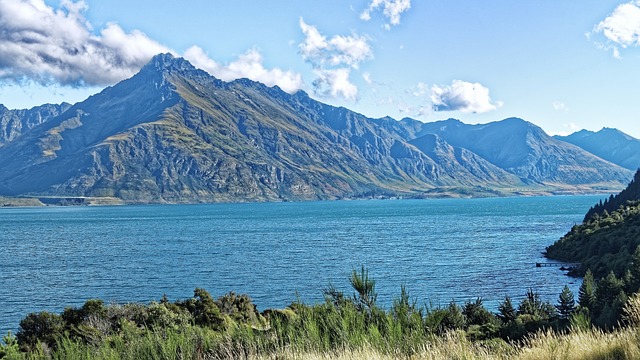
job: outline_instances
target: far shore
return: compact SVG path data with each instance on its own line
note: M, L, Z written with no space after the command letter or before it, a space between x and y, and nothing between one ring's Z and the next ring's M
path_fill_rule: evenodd
M370 200L375 199L384 200L422 199L491 198L522 197L555 196L572 196L605 195L615 193L621 190L617 188L571 188L567 187L559 188L525 189L493 189L476 187L478 188L437 188L421 193L377 194L362 196L308 199L247 199L243 198L233 199L225 197L219 201L214 200L192 201L168 201L164 199L150 199L146 201L128 201L115 197L54 196L36 196L8 196L0 195L0 208L33 207L96 206L133 205L166 204L248 203L253 202L295 202L318 201L335 201Z

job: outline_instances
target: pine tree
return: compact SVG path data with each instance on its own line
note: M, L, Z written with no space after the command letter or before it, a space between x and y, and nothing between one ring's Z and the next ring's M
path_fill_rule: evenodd
M498 317L504 322L502 323L508 323L516 320L516 311L513 305L511 298L508 296L506 296L504 301L498 306L499 313Z
M595 297L595 281L592 273L590 269L588 269L584 276L583 281L579 289L578 303L581 307L593 310L594 308L596 298Z
M349 280L350 280L351 285L357 294L354 294L354 300L358 303L361 310L367 309L371 310L375 307L375 303L377 298L377 294L375 291L375 280L369 278L368 270L363 265L360 274L354 269Z
M628 285L630 293L636 293L640 288L640 246L638 246L635 251L632 257L632 260L630 268L630 282Z
M599 281L595 289L595 303L593 315L599 316L606 309L604 308L610 309L612 314L617 312L618 309L611 307L614 305L614 301L621 296L625 296L623 289L623 282L614 275L613 271L610 271L608 275Z
M559 300L558 305L555 306L558 311L560 318L564 320L567 320L575 310L575 306L574 295L566 284L564 288L559 296Z

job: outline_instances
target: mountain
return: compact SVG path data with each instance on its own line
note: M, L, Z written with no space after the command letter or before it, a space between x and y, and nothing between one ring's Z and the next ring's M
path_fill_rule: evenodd
M110 87L13 139L0 149L0 195L35 195L114 197L130 203L166 202L266 201L285 200L328 199L382 195L408 195L425 193L437 188L491 187L496 190L523 186L517 177L465 149L448 144L446 139L406 138L406 127L391 118L371 119L346 109L334 107L315 101L302 91L291 95L276 87L270 87L245 79L225 83L194 67L186 60L163 54L155 57L133 77Z
M63 103L58 105L54 104L47 104L29 109L13 110L7 109L4 105L0 104L0 147L18 137L24 132L53 118L65 112L71 105L67 103Z
M626 134L619 130L606 127L597 132L582 130L567 136L554 136L558 139L576 145L587 151L615 164L634 171L640 168L640 140Z
M410 119L400 120L407 130L407 137L418 138L427 134L435 134L454 146L466 149L485 159L494 165L520 177L522 181L532 184L543 184L557 186L562 184L579 185L600 185L607 187L615 183L627 183L633 173L587 152L580 148L549 136L538 126L518 118L510 118L504 120L485 124L471 125L452 119L430 123L423 123Z
M75 105L47 105L24 112L4 110L14 118L12 124L20 123L0 148L0 195L56 196L72 203L81 197L114 198L130 203L168 202L273 201L352 198L378 196L505 195L522 191L543 193L621 188L631 176L631 172L601 159L575 146L548 136L539 127L520 119L510 119L483 125L467 125L455 119L426 124L412 119L395 120L390 118L371 119L342 107L334 107L314 100L302 91L293 94L246 79L224 82L194 67L184 59L162 54L155 57L135 75Z

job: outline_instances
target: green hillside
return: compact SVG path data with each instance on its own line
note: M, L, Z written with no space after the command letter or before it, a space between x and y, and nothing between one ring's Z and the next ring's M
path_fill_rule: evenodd
M627 188L620 193L592 207L587 214L583 223L575 226L564 236L555 243L547 248L547 256L550 258L582 263L581 267L575 270L572 274L583 275L589 268L596 278L605 277L611 270L619 277L623 277L632 266L632 256L640 243L640 171L638 171Z

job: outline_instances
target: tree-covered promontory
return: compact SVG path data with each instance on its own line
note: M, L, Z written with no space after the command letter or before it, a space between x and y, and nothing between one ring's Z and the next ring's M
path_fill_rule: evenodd
M618 194L598 203L589 210L582 224L573 226L569 232L555 243L547 248L547 257L581 264L570 271L570 275L585 275L580 289L578 302L580 311L595 325L604 328L611 328L623 321L622 310L628 299L640 290L640 169L627 188Z
M597 279L607 276L609 272L613 272L617 277L625 277L632 269L634 252L640 244L640 171L638 171L627 188L620 193L592 207L587 214L582 224L576 225L564 236L555 243L547 248L547 254L549 258L581 263L580 267L573 270L571 275L584 275L589 268Z

